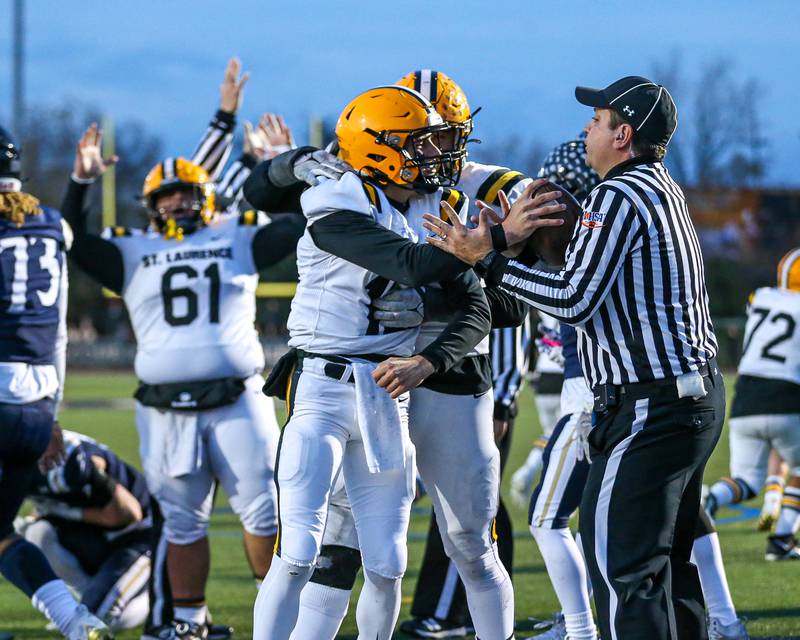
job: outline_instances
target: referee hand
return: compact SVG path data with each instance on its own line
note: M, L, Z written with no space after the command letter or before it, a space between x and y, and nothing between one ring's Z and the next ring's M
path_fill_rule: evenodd
M548 219L542 217L565 210L565 204L551 202L563 194L559 191L549 191L531 197L536 190L548 181L544 179L537 179L527 186L511 206L502 223L508 246L513 247L526 240L540 227L549 226L558 226L564 223L562 219Z

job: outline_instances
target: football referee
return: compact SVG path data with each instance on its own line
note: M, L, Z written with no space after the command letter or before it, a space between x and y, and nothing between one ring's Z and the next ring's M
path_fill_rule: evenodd
M440 236L429 241L482 269L511 293L544 312L577 327L582 368L594 393L594 426L588 436L593 460L581 507L580 530L594 590L602 637L611 640L706 639L707 635L700 581L690 556L698 514L703 470L721 432L725 403L723 381L715 361L717 347L709 311L702 255L682 191L669 174L662 161L677 124L675 104L667 89L641 77L626 77L603 89L576 88L576 99L596 111L586 130L587 163L604 178L583 204L583 214L568 246L565 266L557 272L531 267L497 253L508 246L513 254L536 228L558 224L540 217L564 209L550 193L530 198L536 183L516 201L503 222L490 230L484 221L475 231L429 218L429 228Z

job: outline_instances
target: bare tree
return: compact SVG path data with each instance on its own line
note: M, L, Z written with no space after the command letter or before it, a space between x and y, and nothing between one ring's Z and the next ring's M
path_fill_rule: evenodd
M679 107L679 127L670 145L667 163L681 182L696 184L701 187L738 186L756 186L767 172L766 157L767 142L763 134L760 105L764 90L755 78L739 79L731 62L723 59L711 61L699 67L698 75L688 83L683 71L682 56L675 51L652 65L654 76L659 83L668 87Z

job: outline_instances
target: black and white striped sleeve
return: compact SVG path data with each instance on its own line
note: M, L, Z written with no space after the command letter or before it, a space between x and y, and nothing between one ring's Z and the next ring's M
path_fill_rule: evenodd
M565 267L559 272L547 271L512 260L506 264L501 283L502 288L556 319L574 325L581 325L597 311L614 283L628 253L641 244L646 229L636 209L618 186L609 181L600 185L590 195L584 216L577 224L575 233L568 247Z
M511 412L519 394L522 382L528 370L529 365L530 321L529 316L520 326L497 329L493 329L490 335L490 351L492 363L494 397L496 418L505 409Z
M239 210L241 201L244 197L243 192L244 183L250 175L258 161L252 156L247 154L243 154L227 168L217 184L216 192L221 203L226 209L235 211Z
M236 122L235 114L224 111L218 110L207 127L197 147L192 155L192 162L201 166L207 171L214 182L218 180L229 157L233 146L233 135Z

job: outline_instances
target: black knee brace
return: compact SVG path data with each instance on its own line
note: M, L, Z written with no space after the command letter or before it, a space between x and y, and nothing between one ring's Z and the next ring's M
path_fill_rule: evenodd
M358 549L337 545L322 545L316 565L310 581L326 586L346 590L353 590L357 574L362 565L361 553Z

